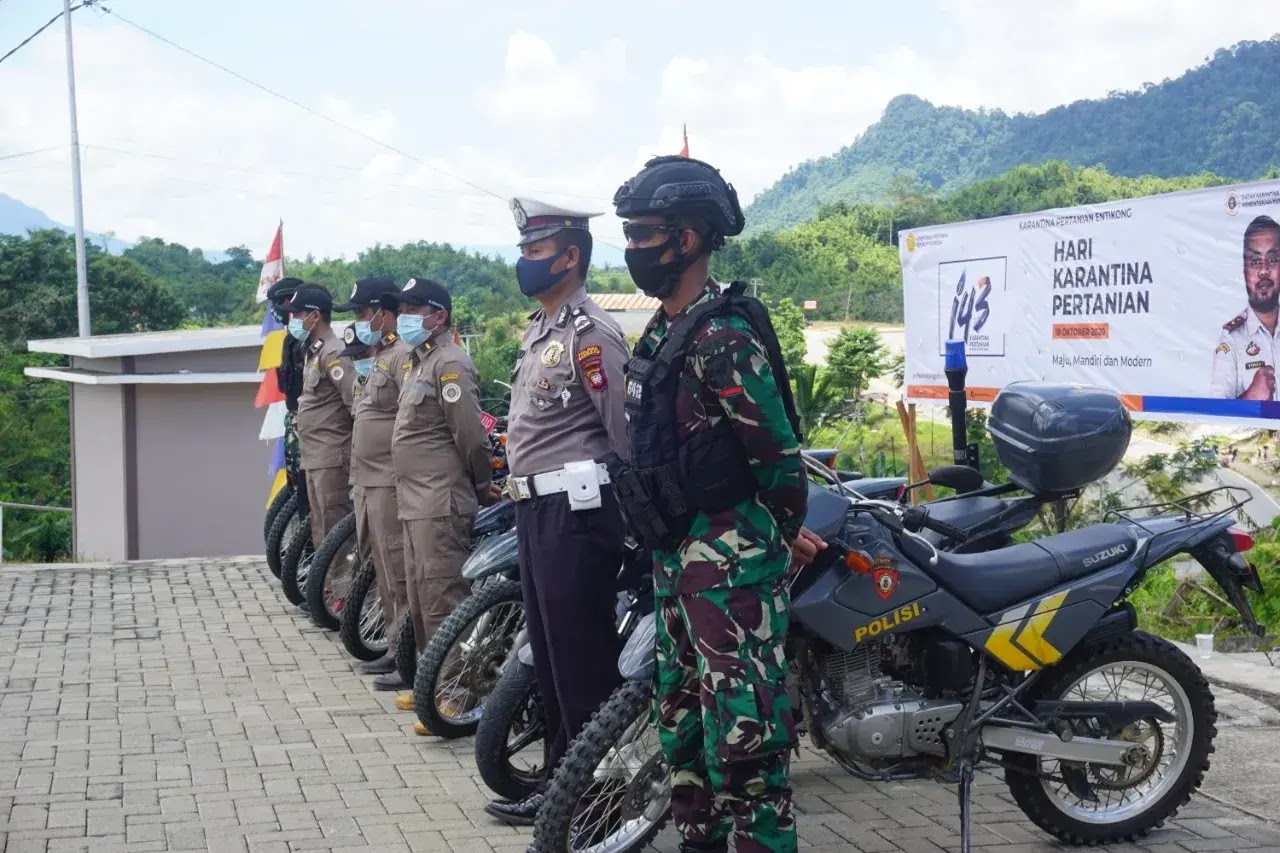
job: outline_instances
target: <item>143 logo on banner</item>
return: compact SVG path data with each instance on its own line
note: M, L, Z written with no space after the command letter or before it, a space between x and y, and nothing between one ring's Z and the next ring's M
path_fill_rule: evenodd
M1001 356L1005 354L1006 324L1010 310L1004 299L1006 257L989 257L942 263L938 264L939 284L939 319L941 323L946 316L947 327L939 330L942 340L965 340L968 354L972 356ZM949 310L942 304L947 295L951 297Z

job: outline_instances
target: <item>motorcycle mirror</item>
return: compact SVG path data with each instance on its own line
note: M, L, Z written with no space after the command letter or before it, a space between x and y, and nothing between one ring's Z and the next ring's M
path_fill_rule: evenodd
M967 466L953 465L935 467L928 472L929 481L936 485L954 489L958 493L972 492L982 488L984 481L981 472Z

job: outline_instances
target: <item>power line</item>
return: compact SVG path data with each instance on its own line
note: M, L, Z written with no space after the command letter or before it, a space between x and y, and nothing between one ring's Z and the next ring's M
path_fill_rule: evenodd
M47 148L37 149L5 155L0 155L0 161L19 158L53 151L60 150L56 147L45 147Z
M486 188L421 159L405 151L344 123L251 79L244 75L199 54L123 16L104 6L100 6L102 11L115 17L123 22L160 41L232 76L295 107L407 159L422 165L485 194L504 201L502 196Z
M47 22L12 49L2 56L0 56L0 63L2 63L56 22L63 16L64 12L59 12ZM70 7L70 11L73 12L86 6L90 6L99 0L86 0L74 6Z

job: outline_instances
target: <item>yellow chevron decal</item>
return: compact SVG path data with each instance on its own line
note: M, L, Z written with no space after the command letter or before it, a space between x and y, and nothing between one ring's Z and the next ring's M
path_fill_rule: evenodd
M1042 668L1027 656L1012 643L1013 636L1021 623L1020 613L1018 616L1007 622L996 627L984 643L985 650L1010 669L1016 671L1024 671Z
M1027 620L1023 629L1015 638L1014 642L1031 657L1045 667L1061 660L1062 654L1044 638L1044 632L1049 626L1071 590L1067 590L1041 600L1032 616Z

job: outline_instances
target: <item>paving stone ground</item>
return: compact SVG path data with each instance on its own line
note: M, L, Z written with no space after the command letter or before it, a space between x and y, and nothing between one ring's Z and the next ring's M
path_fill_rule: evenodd
M316 628L286 603L261 562L241 559L0 570L0 851L107 851L198 850L265 853L314 850L440 851L444 853L520 853L529 834L498 825L480 811L487 798L473 767L470 740L447 742L413 736L411 714L394 710L390 694L378 694L355 671L334 635ZM870 785L852 779L822 757L808 750L796 766L795 785L802 847L812 851L929 853L957 849L955 789L930 784ZM1270 789L1257 744L1280 745L1272 708L1237 696L1218 703L1236 718L1222 726L1239 757L1216 763L1204 796L1197 796L1174 822L1135 845L1113 846L1114 851L1280 850L1280 825L1269 822L1280 788ZM1060 849L1023 819L997 778L980 778L974 844L978 850L1011 853ZM676 849L669 828L656 843L660 852Z

